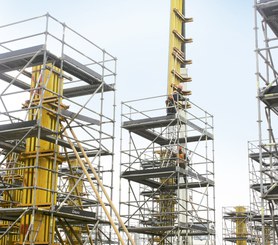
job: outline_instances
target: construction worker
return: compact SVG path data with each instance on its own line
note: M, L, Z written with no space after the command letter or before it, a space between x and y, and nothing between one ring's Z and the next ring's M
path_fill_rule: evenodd
M179 102L185 101L185 99L182 93L183 89L183 87L180 83L178 86L173 86L173 94L168 96L167 100L166 101L167 111L167 115L171 115L176 114L177 110L176 108L184 108L184 105Z
M186 165L188 162L188 157L186 155L182 146L178 146L177 160L178 162L179 167L184 168L185 170Z

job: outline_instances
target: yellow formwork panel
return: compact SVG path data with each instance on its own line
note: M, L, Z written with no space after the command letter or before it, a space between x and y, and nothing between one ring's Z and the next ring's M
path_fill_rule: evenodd
M189 82L192 80L184 76L181 72L181 67L191 63L191 61L185 60L185 55L183 47L186 43L192 42L192 40L185 38L184 33L184 23L193 21L191 20L193 19L187 18L183 15L183 11L185 4L185 0L171 0L170 19L169 47L168 68L168 79L167 83L168 91L167 89L168 94L172 94L173 90L173 85L178 86L180 83Z
M247 219L246 212L246 208L242 206L239 206L235 207L237 219L236 217L236 237L239 238L236 242L237 245L247 245L247 230L246 217ZM244 238L246 238L246 240L241 240Z
M24 161L26 167L31 167L24 170L23 177L23 186L31 188L25 189L24 188L21 206L32 206L50 209L52 203L56 204L56 194L52 195L52 191L56 191L58 178L57 174L59 160L55 162L55 158L41 153L46 152L53 152L58 151L58 148L52 143L34 137L26 139L26 152L21 157ZM62 82L59 74L60 70L48 63L45 70L43 66L32 67L32 77L31 88L33 89L30 95L30 101L33 101L39 105L39 109L33 109L29 111L29 120L37 120L42 127L55 131L60 128L57 125L57 118L47 111L50 110L57 110L57 105L52 106L50 102L47 103L43 100L49 100L49 98L56 98L55 101L60 100L57 94L62 94ZM35 215L30 214L26 215L21 219L20 234L20 243L24 242L24 240L42 244L53 244L55 229L55 218L39 213L35 213ZM35 152L37 152L37 157L31 157Z

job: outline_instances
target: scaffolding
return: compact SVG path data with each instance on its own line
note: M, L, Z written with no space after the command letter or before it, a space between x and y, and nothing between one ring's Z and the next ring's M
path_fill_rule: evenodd
M253 213L252 220L251 218L252 223L253 231L254 236L258 242L254 244L262 244L263 240L267 244L275 244L275 236L273 226L273 218L278 219L272 215L271 207L272 200L275 196L275 190L271 188L272 177L269 176L270 171L265 171L263 175L261 175L260 160L260 149L258 141L251 141L248 143L249 147L249 171L250 193L250 207ZM267 168L267 166L269 163L269 156L268 152L263 149L261 153L262 155L262 162L263 166ZM266 140L261 143L266 144L269 142ZM263 193L261 193L261 186L262 184ZM263 219L264 223L261 223Z
M277 214L278 209L277 202L278 198L277 177L277 156L278 150L275 135L276 128L272 126L277 123L278 101L277 65L278 23L278 0L255 0L255 22L256 64L257 93L258 115L258 142L249 142L249 164L250 176L251 198L251 207L257 214L254 218L254 222L259 224L260 235L261 239L260 244L266 245L271 244L277 244L278 240L277 223L278 219Z
M223 221L222 226L222 230L223 242L225 245L232 244L242 245L253 244L259 244L258 234L258 230L253 225L252 219L255 214L250 209L250 207L242 206L238 206L234 207L223 207L222 212Z
M112 216L112 204L107 200L113 198L115 95L116 71L116 58L65 24L47 14L1 26L0 28L0 147L0 245L27 244L110 244L117 243L108 215ZM105 201L106 194L110 197ZM105 206L108 211L104 212Z
M215 201L214 178L214 151L213 116L190 101L190 109L176 108L177 114L166 114L165 100L168 96L156 96L158 97L146 98L122 103L121 158L120 213L129 231L135 234L136 244L215 244Z

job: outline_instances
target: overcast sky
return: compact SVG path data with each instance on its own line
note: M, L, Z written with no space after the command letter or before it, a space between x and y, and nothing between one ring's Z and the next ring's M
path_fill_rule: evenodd
M194 18L194 23L188 24L187 37L193 37L193 43L188 46L188 59L193 59L193 64L189 68L189 73L193 80L189 86L193 93L190 99L215 116L215 147L216 169L216 198L219 217L222 206L249 205L248 172L248 162L247 141L257 139L257 128L256 119L257 115L255 72L253 0L187 0L186 16ZM170 0L79 0L39 1L31 0L24 1L12 0L1 0L1 6L0 25L44 14L48 12L55 17L102 47L118 58L117 94L118 104L118 113L120 113L120 101L165 94L167 90L167 79L169 8ZM218 229L221 225L221 220L218 220ZM220 233L217 238L222 238Z

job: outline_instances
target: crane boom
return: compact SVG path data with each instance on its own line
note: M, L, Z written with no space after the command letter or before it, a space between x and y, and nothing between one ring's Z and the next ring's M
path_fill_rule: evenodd
M185 18L185 0L171 0L170 26L169 45L168 73L168 94L171 94L173 91L173 85L176 86L182 83L189 82L192 80L188 77L182 69L186 67L186 65L191 64L191 60L186 60L185 47L185 43L191 43L193 39L185 37L185 23L191 22L194 20L191 18ZM191 93L187 90L186 93L188 95Z

